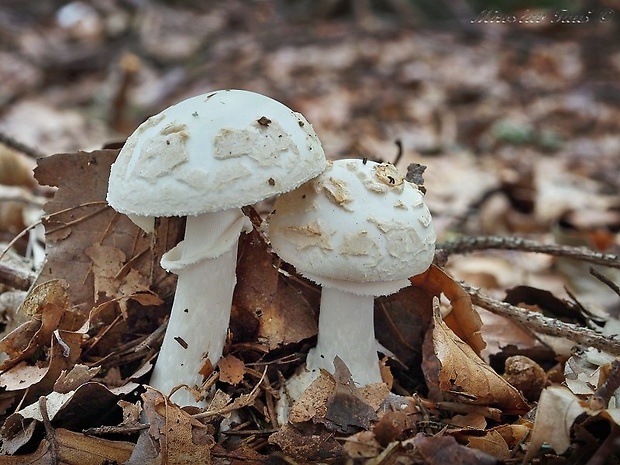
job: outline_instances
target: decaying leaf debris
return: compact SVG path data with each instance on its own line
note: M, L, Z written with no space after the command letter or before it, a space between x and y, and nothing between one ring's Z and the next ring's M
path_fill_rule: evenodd
M169 5L165 2L128 8L120 1L96 9L86 2L71 2L87 21L69 23L45 1L18 16L24 28L4 27L0 66L2 89L0 121L0 323L5 330L0 345L0 463L132 464L155 463L281 463L365 461L378 464L503 463L617 463L619 362L619 192L617 79L619 70L618 20L601 21L614 8L593 11L592 22L557 24L544 21L535 27L476 23L473 9L463 30L436 33L409 27L423 15L404 8L405 2L372 2L377 11L329 0L311 14L302 1L287 11L286 2L226 2L226 7ZM147 116L191 94L232 86L260 89L301 111L312 123L331 157L394 160L410 179L426 187L426 198L442 238L434 266L397 294L375 300L375 321L384 383L360 388L351 383L346 365L337 362L336 374L323 373L294 406L286 423L278 422L278 404L284 381L300 368L315 336L320 289L272 253L260 227L270 202L243 209L255 228L241 239L230 330L223 359L215 366L204 366L204 389L212 397L207 409L180 408L146 384L167 324L176 278L159 267L160 255L181 240L182 219L157 220L155 235L148 235L105 205L106 176L118 150L77 151L129 133ZM125 34L136 41L131 53L118 51ZM29 24L45 29L45 43L30 29ZM296 44L284 42L294 24ZM10 19L15 12L8 4L0 16Z

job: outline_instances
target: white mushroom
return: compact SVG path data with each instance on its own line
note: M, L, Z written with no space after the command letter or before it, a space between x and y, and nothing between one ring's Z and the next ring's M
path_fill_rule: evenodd
M177 385L200 386L203 380L201 370L210 364L215 366L222 355L229 321L232 297L236 279L235 269L239 234L251 230L251 224L239 208L295 188L322 171L326 163L321 145L313 129L301 114L296 113L277 101L253 92L237 90L221 90L187 99L148 119L128 139L111 169L107 200L114 209L129 216L141 227L150 230L155 217L187 216L185 239L162 257L161 267L178 274L178 282L168 327L150 382L152 386L166 394ZM181 405L205 405L186 390L179 390L171 398Z
M294 401L318 375L321 368L334 374L334 357L339 356L348 367L356 384L365 385L382 381L375 341L373 316L374 296L389 295L410 284L409 278L426 271L434 258L435 235L430 213L417 186L405 180L392 164L346 159L331 162L322 174L294 190L279 197L268 220L268 231L273 249L283 260L293 265L299 273L322 286L317 346L309 351L306 362L306 371L288 383L288 391Z

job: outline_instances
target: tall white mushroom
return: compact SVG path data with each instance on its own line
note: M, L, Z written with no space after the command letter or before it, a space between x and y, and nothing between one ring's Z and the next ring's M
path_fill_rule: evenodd
M410 284L409 278L425 271L433 261L436 236L429 211L417 186L407 181L392 164L352 159L332 161L322 174L278 198L268 219L268 231L273 249L283 260L293 265L299 273L322 286L317 345L308 352L305 371L288 382L289 393L294 401L319 374L319 368L334 373L334 357L339 356L348 367L356 384L365 385L382 381L375 342L373 312L375 296L389 295Z
M241 90L220 90L185 100L148 119L128 139L111 169L107 199L114 209L129 216L140 226L147 230L151 229L155 217L187 216L185 239L162 257L161 266L179 276L171 315L162 346L149 384L167 395L177 385L200 386L203 379L200 371L209 361L214 367L221 357L229 323L232 295L236 280L236 259L239 234L251 230L251 224L239 208L294 188L323 171L326 161L321 145L312 127L301 114L294 112L279 102L260 94ZM179 405L205 405L183 388L171 396Z

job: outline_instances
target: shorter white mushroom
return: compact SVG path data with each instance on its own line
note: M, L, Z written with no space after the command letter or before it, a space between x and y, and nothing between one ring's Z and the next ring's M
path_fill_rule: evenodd
M185 239L162 257L161 267L178 274L178 281L172 311L160 353L149 384L168 395L176 385L200 386L209 367L216 365L222 354L228 326L233 292L239 235L252 226L239 208L294 188L324 170L326 162L321 145L313 129L304 117L271 98L252 92L237 90L221 90L187 99L148 119L128 139L111 169L107 200L113 208L128 215L141 227L151 230L154 217L187 216ZM186 390L179 390L171 398L181 405L204 405L204 401L198 401Z
M291 379L287 386L289 394L294 401L318 375L322 368L334 374L334 357L339 356L348 367L355 383L361 386L382 381L375 342L373 312L375 296L389 295L410 284L409 278L427 270L433 259L436 238L429 211L423 200L423 194L416 185L406 181L393 165L353 159L332 161L322 174L294 190L279 197L268 220L268 232L274 251L285 261L293 265L299 273L322 286L317 346L308 352L305 371Z

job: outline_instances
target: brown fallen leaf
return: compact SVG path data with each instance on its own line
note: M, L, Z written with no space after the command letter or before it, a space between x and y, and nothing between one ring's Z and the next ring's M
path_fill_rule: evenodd
M352 433L359 428L366 430L370 429L371 423L377 420L377 415L374 408L365 401L359 393L359 388L355 387L351 374L345 364L340 358L336 357L334 361L335 373L334 371L335 386L327 401L327 410L324 419L329 421L328 428L343 433ZM321 419L315 418L314 421L321 421Z
M118 150L100 150L92 152L82 152L58 154L39 159L34 175L40 184L59 187L54 196L43 208L47 214L43 219L46 232L46 248L47 262L42 271L39 282L60 277L69 283L71 302L85 315L98 301L99 291L107 292L105 287L95 289L95 274L98 268L93 266L93 261L85 251L93 246L111 246L120 251L129 259L115 271L107 267L106 275L121 280L133 269L148 279L147 287L162 298L171 295L175 288L176 276L165 272L159 265L159 258L179 241L182 224L178 218L157 220L156 238L146 235L124 215L118 214L108 206L106 200L108 179L110 167L118 154Z
M66 393L51 392L46 396L47 416L57 425L68 428L89 424L90 418L86 417L81 418L75 413L81 411L88 411L91 416L104 413L110 414L116 408L118 397L105 386L96 382L87 382L74 390ZM39 421L44 421L38 399L7 418L7 422L12 422L18 419L33 418Z
M472 305L470 296L460 285L439 268L432 264L431 266L425 273L411 278L412 285L424 288L430 295L438 298L443 294L450 302L452 306L451 312L443 318L445 323L462 341L468 344L473 351L479 355L486 345L480 333L482 322L479 315Z
M389 390L384 383L376 383L359 388L354 385L350 372L342 360L337 357L334 361L335 371L333 375L322 369L318 378L313 381L293 404L290 410L288 418L291 423L302 423L311 421L325 425L330 431L336 431L351 434L358 429L370 429L371 423L378 419L376 412L389 394Z
M114 441L93 437L60 428L54 431L53 438L45 438L34 452L23 455L2 457L2 463L8 465L50 465L58 463L64 465L99 465L103 463L123 463L129 458L134 447L133 443L122 441Z
M472 434L467 437L466 444L473 449L479 450L502 461L505 461L511 458L511 451L503 437L498 431L490 430L481 435L476 435Z
M310 385L294 403L289 413L289 420L293 423L301 423L311 421L314 417L324 418L327 412L327 404L329 397L335 387L336 382L333 376L327 372L321 371L319 377L313 381Z
M382 448L372 431L361 431L351 436L347 437L343 447L343 452L349 457L354 458L370 458L377 457L380 453Z
M3 144L0 144L0 184L11 186L22 186L31 188L37 185L32 175L32 170L29 163L25 157L15 150L11 149Z
M212 428L205 425L171 402L159 392L148 387L146 392L142 396L144 403L144 411L150 424L149 433L152 439L157 443L157 447L162 463L170 465L196 463L207 465L211 463L211 449L215 443Z
M388 296L383 296L375 299L375 333L378 341L391 352L398 360L412 371L411 375L416 376L414 372L422 363L422 345L425 334L431 324L432 312L432 296L421 287L413 286L408 286L396 293ZM422 379L421 372L418 377Z
M258 230L261 220L254 209L247 207L243 209L255 225L253 231L240 237L237 271L237 284L234 291L231 324L233 333L245 334L245 340L256 340L263 343L271 350L286 344L295 343L316 335L317 325L314 308L318 308L318 287L316 293L315 302L309 302L307 294L294 287L294 278L287 277L280 272L277 265L278 259L269 250L266 240Z
M0 429L0 433L2 440L0 443L0 454L3 456L11 456L16 453L31 440L39 423L32 419L14 418L14 421L5 421L5 422Z
M449 436L438 436L426 437L420 434L405 442L414 446L422 457L425 464L432 465L443 465L447 464L456 465L494 465L500 463L497 459L483 452L460 445L455 439Z
M124 318L128 318L128 301L132 299L137 300L144 305L160 305L164 302L156 295L150 291L147 277L142 274L138 270L131 268L122 272L127 266L125 254L116 247L93 244L85 250L85 254L92 260L92 270L94 278L94 288L95 302L117 302Z
M387 411L374 426L372 431L375 439L382 447L385 447L392 442L400 438L407 428L411 426L408 421L408 414L403 411Z
M239 384L243 379L245 371L245 366L243 361L232 355L228 354L219 360L218 364L219 368L219 380L226 383L233 385Z
M334 433L327 430L322 425L318 425L311 422L305 422L295 424L289 423L285 424L276 432L269 437L269 443L277 446L288 456L294 459L306 462L309 461L324 461L337 458L342 455L342 446L336 439Z
M433 265L425 273L411 278L412 286L405 287L395 294L377 298L375 302L375 330L378 341L391 352L409 371L408 376L420 384L424 384L424 377L419 368L422 363L422 347L425 335L431 323L433 311L433 297L446 296L452 304L452 310L445 318L445 323L479 354L486 345L480 333L482 322L478 313L472 306L469 296L458 283L439 268Z
M79 319L70 308L67 283L61 280L52 280L37 286L28 294L21 307L22 311L29 317L28 321L17 328L0 341L0 350L6 353L10 357L0 365L0 372L5 371L16 364L27 359L43 347L49 347L53 333L57 328L68 329L76 329Z
M563 454L570 446L570 434L571 428L576 418L587 410L578 397L573 394L569 389L561 386L550 386L542 391L537 408L536 417L530 438L526 455L523 462L527 463L535 456L542 445L546 442L559 454Z
M90 367L81 364L77 364L69 370L63 370L53 386L54 392L65 393L76 389L80 386L89 381L98 374L101 369L100 367Z
M425 360L422 368L427 378L430 396L439 399L443 398L459 400L464 403L495 406L512 413L524 413L528 411L529 407L518 391L501 377L486 363L444 323L439 310L438 302L436 302L433 319L433 329L427 333L427 338L425 342Z

